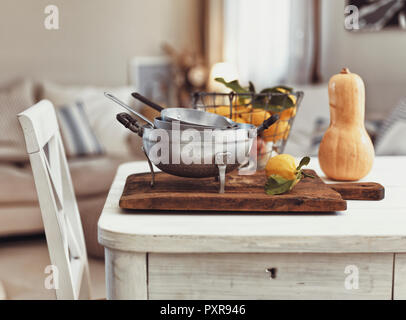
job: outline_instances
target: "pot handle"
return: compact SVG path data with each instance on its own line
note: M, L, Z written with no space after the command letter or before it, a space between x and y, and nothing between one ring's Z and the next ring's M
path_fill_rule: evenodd
M151 101L145 97L140 94L136 92L134 92L130 94L136 99L151 107L157 111L160 112L163 110L164 110L164 108L157 104Z
M264 121L257 129L257 135L258 135L263 132L263 131L267 129L277 121L279 120L279 116L278 114L274 114L269 118Z
M121 113L116 115L116 119L125 127L141 136L142 136L142 127L139 126L136 120L137 119L132 118L131 115L130 115L126 113Z
M128 111L135 115L139 118L146 122L152 127L154 127L154 123L152 122L141 114L137 112L123 102L121 101L110 93L105 92L104 95L108 98L121 106Z

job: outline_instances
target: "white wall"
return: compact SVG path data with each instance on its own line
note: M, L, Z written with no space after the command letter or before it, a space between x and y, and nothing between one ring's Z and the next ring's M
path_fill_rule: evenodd
M375 113L388 113L401 96L406 96L406 32L399 30L385 30L378 32L350 32L344 29L344 12L345 0L322 0L322 73L326 81L334 74L339 72L341 68L345 66L362 77L366 85L367 101L367 115L371 116Z
M127 70L128 60L134 55L162 55L161 45L165 40L179 49L199 49L199 30L200 0L34 0L1 0L0 9L0 83L7 82L17 77L25 77L44 78L64 83L77 84L120 85L127 83ZM54 31L44 29L44 7L49 4L58 5L60 16L60 30Z

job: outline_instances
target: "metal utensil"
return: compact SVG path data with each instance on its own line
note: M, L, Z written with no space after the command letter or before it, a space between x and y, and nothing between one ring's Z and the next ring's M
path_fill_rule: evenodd
M134 110L129 106L120 100L110 93L104 92L104 94L106 97L110 99L124 108L128 111L135 115L139 118L146 122L151 126L154 127L154 123L150 121L150 120Z
M194 109L180 108L164 108L151 101L138 93L135 92L131 95L136 99L151 107L157 111L161 113L162 120L169 121L179 121L182 123L191 125L204 126L212 128L223 129L227 129L232 128L237 126L235 122L225 117L215 114L207 112Z
M160 117L154 118L154 127L166 130L174 130L174 121L165 121ZM276 114L264 121L260 126L256 128L257 132L257 135L260 135L263 131L267 129L279 119L279 116ZM192 129L200 131L209 130L219 130L219 129L211 127L200 126L184 124L185 123L179 123L179 127L176 128L181 131ZM227 129L231 130L244 129L251 130L255 129L255 126L251 124L241 123L235 123L234 127Z
M166 121L164 120L160 117L156 117L154 120L154 124L155 128L158 128L167 130L171 130L176 127L174 121ZM195 130L202 131L206 129L215 129L217 128L203 126L191 125L179 122L179 126L177 128L182 131L184 130L193 129Z

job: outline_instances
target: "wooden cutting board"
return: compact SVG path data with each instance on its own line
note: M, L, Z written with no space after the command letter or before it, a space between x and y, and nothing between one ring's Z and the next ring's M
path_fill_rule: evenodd
M136 174L128 176L119 204L120 208L140 210L177 211L213 211L254 212L326 212L346 210L347 204L340 194L324 183L313 170L304 170L308 173L314 175L315 179L309 178L302 179L289 193L271 196L264 193L264 186L266 179L264 172L258 172L253 175L243 176L233 173L226 176L226 193L218 194L218 182L213 178L196 179L176 177L165 173L157 173L154 188L150 187L151 178L149 173ZM369 193L369 199L379 197L379 186L383 189L379 184L367 185L367 189L375 191ZM362 196L362 192L351 193L350 187L346 183L345 192ZM335 187L340 191L340 183Z

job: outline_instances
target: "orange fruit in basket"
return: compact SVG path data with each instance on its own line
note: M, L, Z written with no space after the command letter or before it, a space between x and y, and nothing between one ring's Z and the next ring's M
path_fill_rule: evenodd
M240 115L245 114L251 112L252 107L250 106L244 106L240 105L238 106L234 106L233 109L233 113L239 114Z
M288 120L292 118L296 115L296 111L297 111L296 107L293 107L286 109L281 112L280 115L280 119L283 120Z
M218 114L222 116L229 117L230 115L230 107L228 106L218 106L216 107L210 107L205 109L205 111L212 113Z
M257 126L261 125L264 121L270 117L271 115L270 113L264 110L259 109L255 109L251 111L251 112L243 114L241 116L246 122L254 125Z
M236 122L239 123L249 123L244 115L249 114L252 108L251 106L245 106L241 105L237 106L235 104L232 109L232 115L231 119ZM218 106L214 107L209 107L204 110L207 112L214 113L225 117L230 118L230 106ZM262 120L260 124L263 122Z
M263 137L265 141L270 142L274 142L274 143L282 139L286 139L288 137L290 129L290 124L286 121L277 121L277 122L263 132Z
M241 117L237 115L233 115L232 120L238 123L246 123L244 119Z
M210 107L205 109L205 111L212 113L213 113L227 117L230 117L230 107L228 106L218 106L214 107ZM232 115L234 116L232 117L241 115L241 114L249 112L250 110L248 107L244 106L234 106L232 109Z

